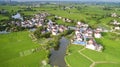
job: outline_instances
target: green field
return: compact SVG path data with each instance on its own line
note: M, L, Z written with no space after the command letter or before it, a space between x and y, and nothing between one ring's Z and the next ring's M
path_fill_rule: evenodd
M48 13L56 15L67 18L74 20L82 21L89 24L89 25L94 26L101 24L103 25L108 23L114 19L118 20L119 22L120 20L119 18L112 18L111 19L110 14L114 12L118 14L119 16L120 14L120 8L114 7L115 8L111 7L110 6L111 10L104 10L104 7L100 5L83 5L79 4L81 5L72 5L76 7L77 8L65 9L67 10L60 9L63 7L59 7L56 5L44 5L40 7L31 7L29 11L28 6L10 6L10 9L9 6L0 6L0 10L3 9L7 10L11 15L17 13L15 12L20 12L22 15L29 16L33 15L37 13L44 12L48 12ZM69 6L72 4L69 4L65 6ZM2 17L1 15L0 17ZM60 22L59 20L58 22Z
M3 67L38 67L42 66L42 62L43 60L47 61L48 51L42 48L39 50L32 52L31 50L36 48L41 47L41 45L35 42L32 42L32 40L29 36L29 32L25 31L23 32L18 32L7 34L1 34L0 37L0 48L1 46L0 53L0 66ZM21 55L20 53L25 53Z
M10 18L2 15L1 15L0 16L0 20L8 20Z

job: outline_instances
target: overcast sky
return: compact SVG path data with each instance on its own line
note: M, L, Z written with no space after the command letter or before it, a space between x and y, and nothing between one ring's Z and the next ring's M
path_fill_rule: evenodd
M11 0L14 1L104 1L107 2L105 1L110 2L120 2L120 0Z

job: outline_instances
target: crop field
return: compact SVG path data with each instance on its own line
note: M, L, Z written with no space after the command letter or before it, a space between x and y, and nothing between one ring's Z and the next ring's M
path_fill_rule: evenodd
M47 59L48 51L45 51L47 50L41 48L40 50L36 51L34 50L39 47L40 47L40 44L37 43L32 41L30 37L29 36L29 32L25 31L23 32L16 32L18 33L14 32L16 33L2 34L0 36L0 48L1 46L0 53L0 58L1 56L0 61L0 66L3 67L37 67L42 66L42 61L45 60L45 61L49 59Z

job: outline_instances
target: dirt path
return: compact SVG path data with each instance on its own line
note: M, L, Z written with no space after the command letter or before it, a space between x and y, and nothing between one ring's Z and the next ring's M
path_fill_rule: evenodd
M108 63L115 64L119 64L117 62L107 61L96 61L98 62L94 62L89 66L92 67L93 67L97 64L104 64Z
M92 62L94 62L94 60L93 60L81 52L82 51L86 49L84 48L79 51L78 52L83 56Z
M82 53L82 51L86 49L87 48L84 48L78 51L81 55L93 63L89 66L92 67L93 67L97 64L104 64L108 63L115 64L119 64L117 62L107 61L95 61L89 57Z

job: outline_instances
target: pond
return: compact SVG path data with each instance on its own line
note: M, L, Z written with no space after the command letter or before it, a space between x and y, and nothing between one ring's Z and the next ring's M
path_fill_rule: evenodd
M12 16L12 18L16 19L20 19L23 20L23 16L22 18L20 13L16 13L18 14Z
M66 64L64 58L66 54L66 50L67 46L69 43L69 41L64 37L63 36L60 40L60 45L58 46L60 46L58 50L51 49L50 63L52 66L52 67L56 66L61 67L66 67Z
M6 34L11 32L4 31L0 31L0 34Z
M4 30L5 31L0 31L0 34L7 34L12 32L8 32ZM34 32L36 29L37 28L33 28L29 29L30 32Z

